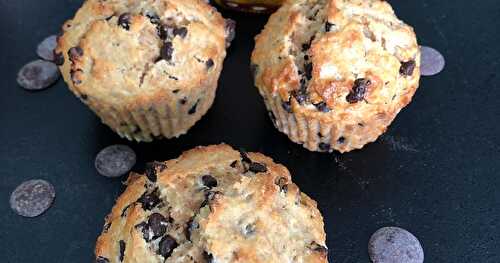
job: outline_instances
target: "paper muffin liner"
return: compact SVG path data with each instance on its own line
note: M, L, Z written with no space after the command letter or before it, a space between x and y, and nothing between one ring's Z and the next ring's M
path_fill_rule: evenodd
M345 122L333 122L327 118L328 113L324 113L312 114L304 105L297 105L299 110L293 109L291 113L283 108L283 101L278 95L274 96L268 93L261 93L263 97L271 119L278 130L284 133L294 142L302 145L307 149L311 151L324 152L329 152L338 151L342 153L356 149L360 149L368 143L375 141L382 134L383 134L398 112L369 116L361 120L355 122L351 121ZM311 110L315 112L314 106L311 106Z
M199 89L192 89L188 92L180 91L179 99L175 98L170 98L164 99L154 98L154 103L141 103L137 102L133 104L115 106L99 100L95 98L82 99L101 120L105 124L122 137L132 140L149 142L154 139L179 137L181 135L186 133L209 109L214 102L217 84L205 88ZM189 98L185 103L181 103L183 97Z

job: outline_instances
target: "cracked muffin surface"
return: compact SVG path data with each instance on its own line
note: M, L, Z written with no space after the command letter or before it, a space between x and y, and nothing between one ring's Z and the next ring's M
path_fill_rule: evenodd
M223 18L214 8L200 0L148 0L144 1L132 0L87 0L77 12L74 18L63 24L63 34L59 39L55 54L62 73L70 89L86 104L109 126L121 136L140 141L149 141L157 137L176 137L186 132L210 107L214 99L218 79L226 53L226 48L234 35L234 22Z
M271 16L263 31L256 38L256 42L252 57L252 69L256 86L263 97L275 126L292 140L313 151L336 151L345 152L361 148L366 144L375 140L384 132L402 108L410 102L419 84L420 51L413 29L397 18L388 2L379 0L299 0L285 2L281 8Z
M327 251L322 217L314 201L300 191L292 181L288 170L262 154L239 152L226 145L217 145L196 148L182 154L179 158L164 162L154 162L149 165L144 175L131 174L128 180L128 187L118 199L110 214L106 218L103 231L98 239L96 247L96 262L247 262L327 262Z

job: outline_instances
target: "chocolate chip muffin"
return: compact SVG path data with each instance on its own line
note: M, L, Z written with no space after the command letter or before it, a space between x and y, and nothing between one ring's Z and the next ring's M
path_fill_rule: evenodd
M103 232L98 239L96 247L96 262L246 262L327 262L327 249L325 245L325 235L322 217L314 201L300 191L296 185L292 183L288 170L283 166L275 163L269 158L257 153L238 152L226 145L218 145L198 148L186 152L177 159L164 162L156 162L149 165L144 175L131 174L128 180L128 187L118 199L110 214L106 218Z
M402 108L410 102L419 84L420 53L415 34L412 28L397 18L388 2L379 0L298 0L285 2L281 8L271 16L264 30L256 38L256 44L251 58L255 84L264 99L270 115L276 127L293 141L312 151L330 152L334 150L345 152L361 148L368 143L376 140L388 127Z
M223 18L215 9L202 0L87 0L77 12L74 18L63 24L63 35L58 38L58 46L55 51L55 59L70 89L101 118L101 120L121 136L139 141L149 141L157 137L176 137L187 132L207 111L213 103L218 80L226 53L226 49L234 35L234 22Z

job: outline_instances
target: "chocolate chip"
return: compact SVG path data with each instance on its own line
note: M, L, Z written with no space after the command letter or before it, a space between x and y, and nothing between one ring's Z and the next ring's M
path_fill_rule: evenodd
M327 255L328 251L328 249L324 246L318 244L317 242L313 241L311 244L311 249L316 252L320 253L324 255Z
M166 164L165 164L161 162L154 161L146 164L145 174L148 179L152 182L156 182L157 178L157 172L161 172L167 168Z
M10 207L19 215L25 217L35 217L40 215L48 209L52 204L55 197L55 191L53 186L48 181L37 179L25 181L21 184L11 193L9 203L10 201Z
M177 93L181 90L180 89L176 89L171 92L175 94Z
M401 61L401 66L399 72L401 75L405 76L409 76L413 75L414 70L416 66L416 64L415 60L408 60L410 61L402 62Z
M158 213L154 213L149 216L148 221L147 223L143 225L142 231L144 239L149 242L149 241L154 240L162 236L166 233L168 224L169 224L168 220L162 215Z
M165 59L163 60L169 61L172 59L173 51L173 44L170 42L165 42L160 50L160 55L161 59Z
M173 34L173 30L174 30L172 26L168 25L160 25L157 29L158 34L160 38L160 39L164 40L168 38L169 36Z
M242 162L250 164L251 162L252 164L252 161L248 156L247 152L243 149L242 148L239 150L242 161Z
M363 78L360 78L355 80L354 85L350 93L346 96L346 100L351 104L356 103L363 100L365 95L368 88L371 84L371 80Z
M146 14L146 17L148 17L151 23L157 25L161 22L160 19L160 17L155 13L150 13Z
M325 113L330 111L329 107L328 106L325 102L321 102L317 104L314 104L314 105L319 111L324 112L325 112Z
M82 48L77 46L75 47L73 47L68 50L68 55L69 59L71 62L75 62L75 60L82 56L83 56L84 53Z
M345 141L345 137L341 136L342 137L339 137L337 141L339 144L343 144Z
M112 178L119 177L129 172L136 163L136 155L134 151L128 146L124 145L111 145L101 150L97 155L95 159L95 167L98 172L103 176Z
M226 44L226 48L230 46L235 37L235 33L236 23L234 20L230 19L226 19L225 22L225 26Z
M131 13L124 13L120 15L118 19L118 25L122 27L127 30L131 29L130 28Z
M325 24L325 30L326 32L330 32L333 26L334 26L336 25L327 21Z
M286 112L291 113L293 112L292 107L290 101L286 101L282 102L282 107Z
M76 69L76 70L71 69L70 72L70 76L71 80L74 85L78 85L82 83L82 81L79 77L77 73L79 73L84 72L80 69Z
M126 244L125 241L121 240L119 242L119 258L120 262L122 262L124 257L124 253L126 248Z
M300 90L296 90L292 91L291 95L295 98L298 103L302 105L303 104L308 100L308 96L305 90L301 89Z
M305 43L303 44L302 44L301 48L302 52L307 52L310 48L310 43Z
M196 223L192 217L187 223L186 232L185 231L186 238L187 240L191 240L191 236L193 231L199 227L199 224L197 222Z
M304 71L305 77L307 80L311 80L312 76L312 73L313 67L312 63L306 63L304 66Z
M235 168L237 164L238 161L237 160L233 161L230 165L230 167Z
M330 151L331 147L331 145L326 143L321 142L321 143L318 144L318 147L320 150L325 152Z
M101 256L98 256L95 261L97 263L110 263L109 259L106 258Z
M103 226L103 233L107 233L109 229L111 226L111 222L107 223Z
M183 98L179 100L179 103L183 105L186 104L187 100L186 96L185 98L184 96Z
M213 67L214 65L214 61L212 59L208 59L205 64L206 64L206 68L209 69Z
M420 46L421 54L421 59L420 72L422 76L431 76L435 75L439 73L444 69L445 65L445 59L441 53L437 50L431 47L425 46Z
M324 137L321 133L322 132L318 132L317 135L317 136L321 138Z
M23 88L27 90L34 91L41 90L49 87L57 81L60 76L59 68L53 63L41 60L35 60L23 66L18 73L17 78L17 83Z
M264 164L256 162L252 162L251 164L250 162L249 169L250 171L256 173L262 173L267 172L267 168Z
M369 256L373 262L386 263L398 262L413 263L420 263L424 262L424 253L421 245L417 238L409 232L403 229L396 227L385 227L376 231L371 237L369 241L368 248Z
M243 235L248 236L249 236L253 235L256 231L256 225L254 224L250 224L246 225L243 231Z
M87 100L88 99L88 95L82 93L80 96L81 99L83 100Z
M199 102L199 100L189 109L188 114L191 115L195 113L196 113L196 109Z
M123 208L121 215L121 217L125 217L127 215L128 211L128 210L132 204L131 204L127 205L127 206Z
M213 255L205 251L203 251L203 257L207 263L212 263L214 262L214 258Z
M202 179L202 181L203 185L209 188L212 188L217 186L218 184L217 180L212 176L210 175L203 175L201 179Z
M173 32L174 36L178 36L182 38L185 38L188 32L186 27L181 27L179 28L174 28Z
M164 258L168 258L172 253L174 249L178 246L178 244L174 238L169 235L163 237L159 243L159 245L158 254L163 256Z
M276 179L275 183L278 187L279 186L281 192L282 192L286 193L288 190L287 182L288 180L284 177L280 177Z
M210 206L214 200L216 200L219 195L222 195L222 193L218 191L214 191L210 190L205 192L205 198L201 204L200 207L201 208L207 206L208 204L211 211L212 209Z
M64 64L64 54L63 56L62 52L56 52L54 49L54 53L53 58L54 56L53 62L58 66L60 66Z
M143 209L146 210L150 210L157 206L161 201L158 195L158 189L155 189L153 192L149 193L144 193L138 200L139 203L141 203Z
M41 58L48 61L53 61L54 59L54 51L57 46L57 35L51 35L46 38L41 42L38 45L36 51L37 55Z

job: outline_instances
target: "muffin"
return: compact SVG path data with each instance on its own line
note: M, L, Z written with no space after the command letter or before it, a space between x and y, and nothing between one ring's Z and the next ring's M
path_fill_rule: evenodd
M374 0L298 0L285 2L281 8L271 16L263 31L256 38L256 44L251 58L255 84L263 98L267 108L276 128L287 135L293 141L312 151L330 152L334 150L345 152L361 148L368 143L376 140L388 127L402 108L410 102L419 84L420 51L413 29L398 19L387 1Z
M226 53L226 49L234 36L234 22L223 18L215 9L202 0L111 0L107 1L87 0L77 12L74 18L63 25L63 34L58 39L58 46L55 51L55 59L70 90L95 112L103 122L121 136L138 141L150 141L154 138L161 137L171 138L184 134L207 112L214 100L218 80Z
M325 235L322 217L314 201L300 191L292 181L287 169L261 154L239 152L226 145L218 145L196 148L186 152L176 159L165 162L156 162L149 165L144 175L131 174L127 182L128 186L123 194L117 200L110 214L106 217L104 229L97 241L96 250L96 262L126 262L215 262L219 263L234 262L327 262L327 249L325 245Z

